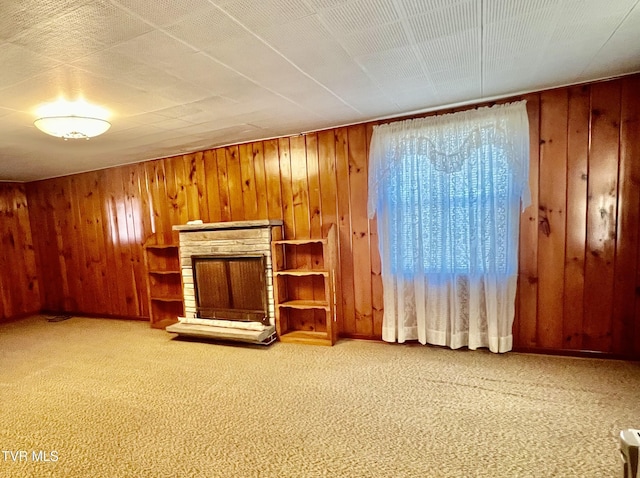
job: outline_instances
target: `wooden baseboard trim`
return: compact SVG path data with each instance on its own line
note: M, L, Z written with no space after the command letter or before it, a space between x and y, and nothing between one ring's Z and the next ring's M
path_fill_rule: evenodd
M512 352L540 355L562 356L582 358L592 358L612 360L640 361L640 352L633 356L626 356L621 354L617 354L605 352L584 350L562 349L548 349L525 347L514 347ZM353 334L340 334L339 339L374 341L387 344L380 338L374 338ZM411 341L406 344L420 344L416 341ZM434 347L441 347L439 346L431 345ZM467 350L465 347L463 350Z
M104 314L90 313L75 311L59 311L43 310L38 313L45 315L68 315L80 317L93 318L100 318L118 320L124 320L149 321L149 317L135 316L114 315L110 314Z
M40 314L40 311L36 310L37 311L22 313L20 314L7 317L0 317L0 323L5 323L18 321L26 318L31 316Z
M514 347L512 351L517 353L521 353L543 355L562 356L582 358L592 358L614 360L638 360L638 357L626 356L619 354L598 351L563 349L544 349L525 347Z

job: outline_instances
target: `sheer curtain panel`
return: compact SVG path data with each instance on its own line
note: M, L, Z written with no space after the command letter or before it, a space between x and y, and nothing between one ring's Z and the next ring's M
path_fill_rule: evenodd
M518 264L518 238L520 211L529 204L529 130L525 101L381 125L374 128L370 151L368 213L370 218L377 217L384 297L383 339L390 342L411 340L456 348L467 346L471 349L487 347L493 352L511 351Z

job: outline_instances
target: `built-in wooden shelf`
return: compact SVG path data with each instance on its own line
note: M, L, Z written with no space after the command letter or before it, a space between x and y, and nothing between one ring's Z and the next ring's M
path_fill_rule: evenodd
M178 317L184 315L182 288L182 281L179 260L179 249L177 244L171 243L157 243L157 238L153 235L144 246L144 256L147 275L147 290L149 302L150 327L163 329L167 326L178 322Z
M274 291L276 322L276 328L279 339L283 342L290 342L319 345L333 345L337 339L335 279L337 256L337 245L336 228L333 224L329 229L327 237L323 238L278 240L272 242L272 264L274 280Z

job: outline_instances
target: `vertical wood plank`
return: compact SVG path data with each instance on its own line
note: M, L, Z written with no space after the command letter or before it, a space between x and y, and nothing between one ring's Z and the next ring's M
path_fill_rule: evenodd
M612 339L611 335L613 303L614 261L616 238L618 160L620 125L620 82L605 82L593 84L591 91L591 145L589 159L589 182L587 218L587 254L585 272L585 306L583 347L589 350L611 351Z
M322 221L322 237L327 237L331 225L334 224L338 227L337 210L337 178L336 155L336 144L333 130L318 132L318 155L320 183ZM343 313L341 293L339 293L336 308L337 328L339 334L343 329ZM342 291L341 282L341 278L339 257L336 257L336 290Z
M324 237L322 234L322 218L321 201L320 178L318 151L318 138L316 133L310 133L305 137L306 145L307 172L308 182L308 207L310 219L310 237L315 238Z
M282 196L282 206L285 236L288 240L296 238L296 230L294 210L293 200L292 177L291 169L290 148L289 138L281 138L278 142L280 179Z
M291 161L291 186L293 210L295 229L295 237L299 239L305 239L310 238L310 226L309 207L307 165L305 138L300 135L289 138Z
M143 189L141 183L145 176L137 166L130 166L128 169L128 178L126 202L129 234L129 242L131 246L133 275L135 287L135 311L134 316L143 316L144 312L147 308L146 301L146 294L142 291L146 291L146 275L144 266L143 249L144 242L147 235L144 230L144 214L142 210ZM185 178L183 175L179 180L180 190L184 192L183 214L180 219L185 223L188 219L188 212L185 183ZM172 234L171 230L168 234Z
M71 209L70 226L73 232L71 238L62 238L68 242L68 251L72 258L72 268L75 272L76 277L70 281L71 294L68 298L71 303L75 304L75 308L66 309L69 311L79 310L89 310L88 305L90 301L86 294L86 290L90 290L87 282L86 259L85 241L87 237L83 234L82 219L83 196L79 184L82 180L80 175L76 175L68 178L67 185L67 191L71 200ZM63 194L61 200L66 199Z
M256 142L251 144L251 151L253 159L253 163L255 179L255 185L257 205L256 217L259 219L271 219L268 207L268 193L266 179L265 163L262 142Z
M354 296L355 336L370 337L373 333L373 322L371 270L371 262L369 221L367 215L367 204L368 178L366 151L366 129L364 125L356 125L348 128L348 171L349 175L350 207L352 234L353 277L358 279L354 281Z
M199 211L197 216L193 219L200 219L204 222L210 222L209 205L207 200L206 179L205 152L197 152L193 161L195 162L195 169L194 180L196 185L197 195L197 206ZM191 199L195 201L195 197Z
M221 197L219 184L217 155L215 150L207 150L204 154L205 187L207 208L209 213L208 220L210 222L218 222L222 221L222 214Z
M121 179L121 169L117 168L109 171L109 180L104 185L104 205L106 221L108 224L108 236L107 241L110 245L109 249L113 249L113 270L123 277L119 280L113 281L115 286L113 310L115 314L128 315L126 303L133 283L128 281L128 274L123 273L126 262L126 242L121 243L121 238L126 239L124 219L124 212L119 200L120 190L118 186ZM159 217L159 211L156 211L155 217Z
M350 200L351 194L349 184L348 143L347 128L340 128L335 130L335 148L337 180L339 250L340 254L341 296L343 320L341 332L349 337L357 333L355 318L353 256Z
M229 200L231 216L230 220L235 221L245 220L244 211L243 192L241 170L238 146L230 146L225 148L226 154L227 176L229 195Z
M612 352L629 357L640 356L640 327L636 312L638 297L636 290L640 290L638 278L640 254L638 254L640 245L639 229L640 225L640 97L640 76L621 79L621 109L619 174L617 224L614 287L612 334Z
M587 188L590 100L589 88L584 85L568 89L569 97L567 159L567 186L566 199L567 207L566 252L564 296L563 348L580 350L582 346L582 339L584 308L584 272L585 260Z
M216 149L217 167L218 190L219 194L220 214L220 221L224 222L233 220L231 218L230 192L227 168L227 153L224 148Z
M131 316L135 316L138 307L135 275L134 268L134 257L132 249L136 246L132 244L131 235L133 226L129 213L129 208L127 204L127 194L128 172L125 168L118 168L117 174L114 178L112 195L118 232L119 249L120 253L116 260L119 264L119 272L118 276L124 285L124 296L119 300L123 301L121 310L125 311L123 315ZM165 228L171 227L171 223L164 222ZM177 193L172 200L177 202ZM169 237L166 229L164 232L165 237ZM167 193L170 194L171 189L167 186ZM165 174L165 187L167 176ZM173 211L173 206L168 210ZM166 197L160 199L166 201Z
M168 232L173 224L171 221L171 215L172 207L169 198L171 192L168 187L166 163L165 160L157 160L153 166L154 180L154 201L156 213L155 218L156 218L155 227L159 242L167 244L171 244L171 236ZM118 181L122 182L122 176ZM122 223L123 227L127 223Z
M187 221L193 220L202 219L201 212L199 186L199 173L198 168L199 158L202 162L202 153L192 153L181 157L183 162L182 173L182 183L184 188L186 209L186 215Z
M517 295L517 315L514 325L514 347L535 348L537 344L538 314L538 254L539 206L539 177L540 155L540 94L533 94L526 97L529 123L530 151L529 185L531 197L531 204L522 212L520 221L519 260L519 277Z
M267 206L268 214L270 219L284 219L284 213L282 207L282 195L280 175L280 165L279 142L276 140L263 141L263 149L265 172L265 178L267 193ZM285 229L285 239L292 239Z
M238 149L241 177L242 196L244 215L244 220L253 220L258 219L258 200L256 186L256 174L254 164L253 148L251 144L241 144Z
M369 221L370 241L371 279L371 296L373 320L373 328L372 333L374 337L382 337L382 330L384 309L383 298L383 286L381 272L381 259L379 251L379 243L377 223L377 219L375 217ZM367 172L368 170L368 163L371 139L374 125L371 123L366 124L366 139L367 151L366 155L367 163Z
M166 238L169 238L167 242L171 242L172 233L171 229L173 225L177 225L186 224L189 217L185 179L186 175L185 170L185 164L182 156L175 156L164 160L165 166L165 179L169 204L170 220L165 231Z
M81 222L85 239L86 254L85 267L86 283L87 291L91 291L92 299L86 306L88 312L96 313L107 311L109 301L108 288L103 285L106 279L107 272L104 257L104 243L102 231L102 210L98 195L99 179L96 171L79 176L82 199Z
M538 290L538 345L548 348L562 348L562 328L564 317L563 297L564 279L566 217L567 131L568 94L566 89L543 92L541 98L539 197L538 270L539 283Z

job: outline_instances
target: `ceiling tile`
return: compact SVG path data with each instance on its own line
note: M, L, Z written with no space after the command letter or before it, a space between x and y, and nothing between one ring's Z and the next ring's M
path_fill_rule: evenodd
M355 31L365 30L374 27L394 22L399 20L400 16L393 2L382 0L357 0L350 2L341 4L333 8L321 11L320 16L329 29L342 36L347 35Z
M458 70L463 69L480 69L481 61L481 51L480 32L478 28L473 30L467 30L454 35L445 36L420 43L416 47L421 56L422 60L429 75L433 75L433 72Z
M435 38L454 35L467 30L476 29L480 24L480 15L474 0L470 0L462 3L457 3L448 7L430 11L430 12L409 18L408 22L416 42L423 42Z
M254 36L248 35L245 38L227 42L217 45L208 52L214 58L255 82L261 86L270 90L285 94L287 89L294 89L299 88L304 84L314 87L320 87L279 53ZM237 55L240 50L243 55Z
M221 9L210 4L207 9L194 12L180 20L165 28L166 32L192 46L193 50L206 50L210 49L218 43L232 40L236 38L244 37L248 34L247 30L235 21Z
M399 21L383 25L372 27L368 29L356 31L352 33L338 37L339 42L350 55L357 56L395 49L411 44L408 39L402 22Z
M25 79L43 72L59 65L59 62L37 54L21 46L10 43L2 43L0 46L0 65L2 65L2 73L0 76L0 89L17 83Z
M306 52L311 56L321 49L319 43L325 43L333 40L332 34L325 26L318 15L314 14L300 19L294 22L290 22L282 25L274 25L261 31L259 35L263 40L273 47L286 55L290 52L296 52L300 54ZM293 37L297 40L294 42L290 41Z
M537 15L541 12L556 12L557 8L560 7L565 0L528 0L526 1L502 0L483 1L483 14L484 20L488 23L493 23L497 22L508 21L512 18L525 17L532 15Z
M624 20L608 41L594 54L592 59L588 65L582 70L580 76L597 77L605 77L640 71L640 43L638 40L638 33L640 30L640 1L631 12Z
M12 41L31 50L61 61L70 61L129 39L150 31L152 27L135 17L127 13L104 0L96 0L46 22L42 22L19 35Z
M6 40L11 39L17 35L25 32L43 22L47 23L55 19L73 11L83 4L90 3L91 0L86 0L82 3L75 0L2 0L0 8L0 40Z
M400 3L408 16L414 16L440 9L445 9L456 6L457 4L468 3L470 0L427 0L429 1L421 0L400 0ZM472 0L477 4L481 0Z
M281 25L305 17L315 12L303 2L299 0L262 0L259 2L252 0L230 0L224 2L221 8L240 23L249 29L257 32L275 25Z
M195 49L172 37L160 30L154 30L120 43L112 48L113 51L147 65L162 69L173 66L187 56L193 53Z
M356 57L356 60L369 75L376 81L381 82L394 81L394 79L405 79L423 76L422 67L413 48L409 47L404 47L393 50L378 52L371 54Z
M303 0L308 6L316 11L323 9L334 7L348 2L349 0Z
M207 0L182 0L178 1L172 0L155 0L151 2L147 0L113 0L114 3L133 12L138 15L143 19L157 26L166 26L177 22L186 17L197 15L206 10L211 9L211 3Z

